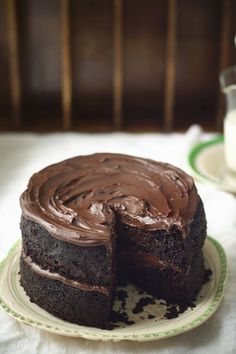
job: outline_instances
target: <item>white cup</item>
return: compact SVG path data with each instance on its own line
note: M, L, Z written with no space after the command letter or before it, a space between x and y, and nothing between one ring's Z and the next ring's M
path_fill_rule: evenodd
M235 173L236 173L236 109L229 111L228 112L224 120L224 143L225 155L226 163L229 169Z

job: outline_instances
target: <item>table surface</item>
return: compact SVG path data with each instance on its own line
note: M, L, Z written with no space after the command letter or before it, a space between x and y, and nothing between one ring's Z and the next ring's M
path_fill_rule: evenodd
M77 338L68 338L50 334L35 328L19 323L0 310L0 353L48 353L138 353L173 353L177 354L190 353L207 353L211 351L215 353L236 353L236 202L236 198L232 195L216 190L209 186L201 184L196 184L204 203L208 222L208 233L220 242L224 247L227 255L229 267L229 276L224 298L220 307L213 317L201 326L189 332L169 339L144 343L127 342L113 343L95 342ZM167 135L155 134L144 134L140 135L116 133L110 134L78 134L74 133L39 135L33 134L0 134L0 254L0 260L4 257L14 242L20 238L19 223L20 219L19 196L26 187L29 177L36 171L51 163L79 154L88 154L101 151L118 152L152 158L158 160L169 162L186 169L186 157L190 148L199 138L206 139L210 135L200 134L200 130L195 127L185 134L171 134Z

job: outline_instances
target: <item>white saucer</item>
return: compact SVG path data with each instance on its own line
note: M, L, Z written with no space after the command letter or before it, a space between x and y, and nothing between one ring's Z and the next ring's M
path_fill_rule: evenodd
M226 165L224 154L224 145L223 138L224 137L220 136L212 140L205 142L199 144L192 149L189 154L188 159L190 169L190 173L197 179L203 182L210 184L215 187L232 193L236 193L236 175L229 171Z

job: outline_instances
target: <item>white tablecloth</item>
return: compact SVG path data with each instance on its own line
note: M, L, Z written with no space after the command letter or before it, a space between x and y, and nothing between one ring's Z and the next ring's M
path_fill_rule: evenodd
M0 310L0 353L38 353L43 354L60 353L64 354L81 353L173 353L177 354L190 353L236 353L236 213L236 198L229 194L215 190L205 185L197 184L199 192L204 202L208 221L208 233L221 242L226 250L230 271L224 299L218 311L206 323L190 332L165 340L142 343L128 342L112 343L96 342L80 339L76 339L57 336L19 323ZM185 135L175 134L166 135L154 134L144 134L140 135L115 133L98 135L74 134L70 133L66 134L35 135L31 134L0 134L0 260L4 257L14 242L20 237L19 224L20 217L19 196L26 186L29 178L34 172L51 163L79 154L88 154L100 151L118 152L142 156L169 162L184 168L186 167L184 163L187 151L198 137L199 129L193 129Z

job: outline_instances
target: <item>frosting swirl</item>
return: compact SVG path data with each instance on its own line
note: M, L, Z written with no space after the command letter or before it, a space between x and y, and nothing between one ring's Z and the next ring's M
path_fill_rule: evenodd
M27 218L34 220L46 228L53 236L66 241L85 246L103 244L109 244L114 230L114 226L117 216L124 224L150 230L164 229L169 230L174 224L185 236L188 231L188 224L192 219L195 213L199 198L192 178L178 168L168 164L126 155L103 153L98 153L92 155L75 157L47 167L32 176L29 182L27 190L21 195L20 201L23 215Z

